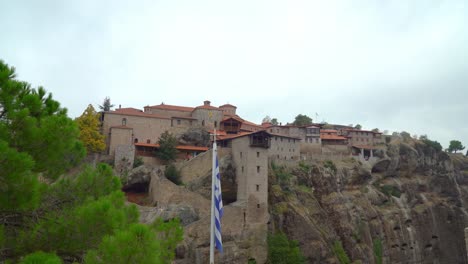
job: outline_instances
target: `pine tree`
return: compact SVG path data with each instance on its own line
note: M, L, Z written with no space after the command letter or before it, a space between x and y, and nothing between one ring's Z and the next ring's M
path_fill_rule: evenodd
M113 108L114 106L115 105L111 104L110 97L106 97L104 100L102 105L99 105L99 109L106 112L111 110L112 106Z
M94 168L88 167L74 177L63 174L79 162L86 152L79 138L79 131L76 123L66 116L66 111L42 88L32 89L29 84L15 80L14 69L0 61L0 260L9 263L43 263L82 262L87 252L95 252L106 241L107 237L117 237L122 233L133 234L139 215L136 207L126 205L120 182L108 165L100 164ZM131 258L133 263L161 263L161 257L133 253L133 244L119 245L119 261ZM165 245L158 238L158 229L151 227L139 227L139 233L148 243L140 243L138 251L147 252L154 249L153 245ZM172 233L171 237L166 240L174 242L169 246L161 246L155 256L172 256L168 250L173 250L181 238Z
M76 121L80 131L80 134L79 138L84 144L89 153L95 153L103 151L105 148L104 136L100 132L100 128L99 113L96 112L93 106L90 103L81 116L76 119Z
M166 132L163 132L158 140L159 148L156 153L156 156L163 160L167 162L172 161L176 159L177 151L176 147L178 142L176 137L168 131L164 131Z

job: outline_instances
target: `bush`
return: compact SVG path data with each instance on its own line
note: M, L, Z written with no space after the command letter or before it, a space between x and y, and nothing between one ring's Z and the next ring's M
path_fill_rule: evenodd
M398 187L390 185L384 185L380 187L380 191L386 195L389 196L394 196L399 198L401 196L401 192L398 188Z
M335 174L337 170L335 163L334 165L333 161L329 160L326 160L324 163L324 167L329 169L333 171Z
M133 166L133 168L140 167L138 166L144 165L144 163L143 159L139 156L135 156Z
M165 174L166 178L172 182L177 185L181 185L182 183L181 179L180 178L180 173L177 169L173 164L171 164L166 167Z
M27 256L19 263L22 264L37 264L41 263L46 264L61 264L62 262L60 258L56 255L52 253L45 253L41 251L38 251Z
M310 165L305 163L304 161L300 161L299 164L299 168L300 168L302 172L307 173L311 170L311 166Z
M305 259L300 250L298 246L298 242L293 240L289 240L284 233L276 233L278 234L268 235L268 262L274 264L296 264L305 263Z
M383 255L382 242L380 238L378 238L373 241L373 247L376 264L382 264Z
M333 251L336 256L341 264L351 264L351 262L349 258L342 245L341 241L335 241L333 245Z
M430 140L426 138L427 139L422 139L422 142L428 146L432 148L438 152L442 151L442 147L440 143L439 142Z

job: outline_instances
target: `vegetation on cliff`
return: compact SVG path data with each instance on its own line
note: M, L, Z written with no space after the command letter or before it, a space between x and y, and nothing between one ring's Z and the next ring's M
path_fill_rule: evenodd
M80 140L78 127L66 114L66 110L42 88L32 89L29 84L16 80L14 70L0 60L0 262L41 263L81 262L90 263L125 263L129 259L134 263L168 263L173 257L174 246L183 238L181 228L177 221L166 223L158 222L150 226L138 225L138 212L135 206L126 206L120 182L108 165L100 164L95 168L85 167L83 171L74 175L66 175L70 169L76 167L85 154L85 148Z
M104 136L100 132L100 127L99 114L95 111L94 107L90 104L85 110L82 115L75 120L78 126L80 132L79 134L79 138L83 143L87 149L88 153L95 153L103 151L105 148Z

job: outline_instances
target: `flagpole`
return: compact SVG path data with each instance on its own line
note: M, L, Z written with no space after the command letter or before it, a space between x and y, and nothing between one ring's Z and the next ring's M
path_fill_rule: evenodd
M215 216L214 212L215 206L215 169L216 155L215 151L216 137L216 129L214 129L212 152L212 179L211 184L212 182L211 199L211 209L210 240L210 264L214 264L214 230Z

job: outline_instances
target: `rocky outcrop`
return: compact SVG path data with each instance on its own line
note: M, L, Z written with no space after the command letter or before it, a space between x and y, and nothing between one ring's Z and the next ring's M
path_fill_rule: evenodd
M468 224L468 158L461 155L449 155L443 152L438 152L418 141L401 142L395 141L379 152L378 162L368 163L345 157L342 161L327 161L305 162L281 171L280 178L272 168L269 174L269 207L270 217L268 226L245 216L246 206L233 200L225 209L223 220L223 237L224 255L216 254L216 263L247 263L250 259L259 263L265 263L267 258L267 232L284 231L290 239L297 240L308 263L340 263L337 257L337 246L339 241L348 257L356 263L468 263L464 239L464 229ZM165 178L162 169L138 169L132 173L129 182L145 182L150 177L149 195L154 207L140 207L141 222L150 223L159 216L165 219L180 218L184 228L184 240L177 248L175 263L207 263L209 255L210 170L202 166L185 163L184 186L177 186ZM228 154L220 160L222 176L223 195L236 190L235 169ZM206 156L199 160L209 160Z
M381 153L381 160L373 165L372 169L356 161L346 160L335 162L336 170L328 170L329 164L313 163L291 172L297 179L298 185L292 184L288 186L276 185L272 174L270 194L272 220L270 230L281 229L291 238L299 241L301 248L309 263L339 263L333 250L335 241L340 241L350 259L364 263L468 263L464 241L464 229L468 224L467 202L468 194L468 159L462 156L452 157L443 152L438 152L415 140L414 142L395 142L389 145L386 153Z

